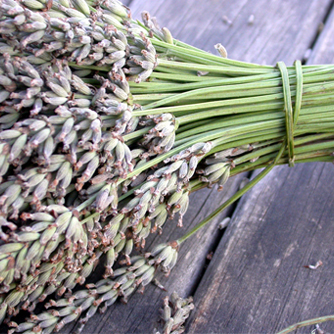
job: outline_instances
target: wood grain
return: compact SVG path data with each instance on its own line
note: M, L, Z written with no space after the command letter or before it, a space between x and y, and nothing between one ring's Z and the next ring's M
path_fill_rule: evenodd
M334 46L333 42L334 22L334 8L333 6L327 19L326 23L322 30L314 47L310 56L309 61L310 64L329 64L333 63L334 59Z
M189 321L189 333L273 333L295 322L327 314L334 311L334 292L332 288L332 269L334 265L332 237L334 233L333 218L334 212L332 190L334 185L332 164L320 164L300 165L292 169L281 167L275 170L242 199L224 236L195 295L196 310ZM320 259L324 264L316 270L306 269L304 265L315 264ZM333 324L326 324L321 326L333 332Z
M123 5L128 6L130 6L131 2L133 1L131 0L124 0L122 1Z
M274 64L279 60L283 60L290 66L294 60L303 58L305 52L311 45L318 32L318 28L330 6L331 1L325 0L299 0L291 1L287 0L275 1L259 0L255 1L247 0L208 0L204 1L192 0L177 1L173 0L133 0L130 7L134 18L139 18L143 10L150 12L152 16L156 16L160 26L167 26L172 33L174 37L204 50L216 53L214 45L221 42L227 50L229 58L264 64ZM251 25L249 20L252 15L255 21ZM231 24L225 22L225 16L229 19Z

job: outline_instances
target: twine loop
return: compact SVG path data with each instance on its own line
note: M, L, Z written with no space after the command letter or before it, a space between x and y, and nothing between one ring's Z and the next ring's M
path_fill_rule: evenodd
M288 70L284 62L278 62L277 66L280 71L282 78L282 84L284 100L285 121L286 129L286 139L288 151L289 161L289 166L293 168L295 159L294 150L294 138L293 134L295 126L296 126L301 107L302 98L303 82L303 78L302 67L301 63L298 59L294 64L296 73L296 90L294 111L293 112L291 93L290 85L289 76Z

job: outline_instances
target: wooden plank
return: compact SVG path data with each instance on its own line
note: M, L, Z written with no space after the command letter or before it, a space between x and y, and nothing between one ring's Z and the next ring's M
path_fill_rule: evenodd
M130 6L131 2L133 1L131 0L123 0L122 3L126 6Z
M333 219L333 167L329 164L316 163L298 166L292 169L285 167L277 168L243 198L239 205L225 234L195 295L196 310L189 320L188 330L192 333L213 333L217 332L236 333L273 333L299 321L333 313L334 309L332 268L334 264L332 248L332 236L334 232ZM332 11L310 57L310 63L334 63L334 50L331 42L334 31L334 11ZM323 266L314 271L304 268L303 265L314 264L319 260L323 261ZM329 322L320 326L326 332L334 332L334 324Z
M148 11L152 16L156 16L159 24L168 27L174 37L204 50L216 53L214 45L221 42L228 51L229 58L265 64L274 64L277 60L282 60L291 65L295 59L301 59L306 51L310 46L317 33L318 27L330 5L331 1L327 0L306 1L300 0L292 1L269 1L261 0L257 1L245 0L230 1L226 0L217 1L213 0L202 1L190 0L180 2L169 0L157 0L153 1L133 0L130 7L134 18L140 18L140 14L144 10ZM254 20L252 25L249 20L253 14ZM226 23L225 17L229 19L231 23Z
M334 44L332 43L334 27L334 7L333 7L328 18L324 27L318 38L317 42L314 47L308 61L312 64L329 64L333 63L334 57L333 58L334 52Z
M189 320L189 333L274 333L295 322L333 313L334 308L333 271L334 262L333 253L333 241L334 227L332 223L334 211L332 191L334 184L332 164L317 164L300 165L292 169L281 167L267 177L247 195L242 200L224 236L194 297L197 308ZM316 270L306 269L304 265L315 264L320 259L324 264ZM332 323L320 325L327 332L333 332L334 328Z
M152 14L157 16L162 25L168 26L176 37L206 50L210 44L211 51L214 43L221 42L225 45L224 38L229 35L236 36L242 27L251 34L252 28L258 35L265 26L266 29L262 36L278 36L284 23L293 30L294 24L283 22L275 29L269 27L269 23L276 19L281 13L276 13L278 6L273 3L273 11L262 16L261 6L257 9L260 14L255 13L258 21L261 16L267 24L248 26L247 21L254 9L254 5L249 1L235 1L232 7L228 1L207 1L205 6L194 0L183 3L170 0L160 1L152 1L133 0L131 4L134 17L138 17L140 9L148 9ZM112 307L103 315L95 315L86 326L83 333L101 333L105 332L122 333L151 333L158 318L158 309L161 305L162 296L167 294L150 285L143 297L137 294L133 296L127 306L119 304ZM194 289L194 285L201 275L206 257L212 246L213 239L219 234L216 226L218 221L227 214L223 213L220 217L207 228L185 243L180 250L180 258L178 264L167 281L164 278L163 283L170 292L177 290L180 295L186 296ZM239 176L226 187L228 193L223 194L207 189L193 195L190 209L184 223L185 227L181 230L175 227L175 223L169 224L158 242L175 239L184 233L235 192L243 176ZM314 11L319 1L311 1L308 5L313 11L309 17L305 8L304 3L300 0L294 5L284 2L283 6L287 13L292 12L293 19L299 22L302 26L307 25L310 30L315 27L323 13ZM253 56L253 60L262 55L261 62L271 62L273 55L269 52L260 52L249 40L248 36L240 37L245 42L241 48L239 42L233 43L233 36L230 41L226 40L228 49L238 58L242 59L246 49ZM301 56L312 40L311 36L304 35L294 50L297 56ZM276 43L277 52L286 46L287 41L283 38L278 44L275 38L272 43ZM233 19L233 26L225 25L222 19L224 13ZM74 326L67 326L67 332L73 332ZM292 34L290 40L293 36L298 40L298 34ZM149 241L157 243L157 239ZM262 7L266 3L262 0ZM329 3L325 0L321 3ZM292 43L297 41L293 38Z

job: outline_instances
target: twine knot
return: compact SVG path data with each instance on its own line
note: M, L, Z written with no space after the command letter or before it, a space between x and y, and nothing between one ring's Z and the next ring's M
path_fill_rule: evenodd
M293 168L295 159L294 150L294 137L293 133L297 122L301 107L302 98L303 82L303 78L302 67L301 63L298 59L294 64L296 73L296 95L295 99L294 112L293 111L289 78L288 70L284 62L278 62L277 66L280 71L282 78L282 84L284 99L285 122L286 128L286 139L288 151L289 161L289 166Z

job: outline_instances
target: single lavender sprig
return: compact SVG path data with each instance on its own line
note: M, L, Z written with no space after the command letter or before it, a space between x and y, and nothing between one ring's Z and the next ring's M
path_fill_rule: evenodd
M161 315L161 319L164 325L162 331L163 334L182 334L185 330L184 323L189 316L190 312L193 310L194 306L192 297L186 298L185 299L178 296L177 292L173 292L170 297L166 296L164 299L163 307L160 311ZM153 333L156 334L160 334L160 332L155 329Z

